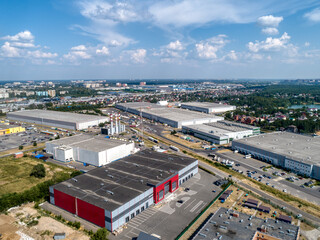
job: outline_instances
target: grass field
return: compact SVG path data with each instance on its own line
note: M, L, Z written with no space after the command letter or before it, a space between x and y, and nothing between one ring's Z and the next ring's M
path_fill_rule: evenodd
M6 193L21 192L28 189L37 184L43 182L52 178L54 174L67 173L71 173L73 170L56 165L50 163L46 163L41 160L36 159L32 157L24 157L17 159L13 157L5 157L0 159L0 196ZM46 177L40 179L30 176L30 173L33 167L39 163L43 163L46 169Z

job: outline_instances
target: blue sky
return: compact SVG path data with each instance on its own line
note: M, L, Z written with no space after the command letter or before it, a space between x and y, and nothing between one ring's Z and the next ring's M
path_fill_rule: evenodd
M262 0L161 0L120 0L116 1L100 0L0 0L0 80L90 79L185 78L207 78L212 79L259 78L263 79L272 78L320 78L320 2L316 0Z

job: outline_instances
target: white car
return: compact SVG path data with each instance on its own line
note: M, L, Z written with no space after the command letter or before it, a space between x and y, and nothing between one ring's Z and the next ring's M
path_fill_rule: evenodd
M286 193L288 191L285 189L283 189L283 192Z

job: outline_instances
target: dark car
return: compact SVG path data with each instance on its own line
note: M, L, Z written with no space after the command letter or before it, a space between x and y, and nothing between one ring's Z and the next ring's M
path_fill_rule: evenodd
M181 204L185 201L182 200L178 200L177 202Z

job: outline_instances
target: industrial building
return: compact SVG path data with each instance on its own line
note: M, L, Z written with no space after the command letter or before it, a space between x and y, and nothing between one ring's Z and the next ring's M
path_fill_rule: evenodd
M181 103L181 108L190 110L197 111L210 114L211 113L221 113L229 111L232 111L236 109L236 106L229 105L225 104L214 103L208 102L184 102L186 103Z
M0 124L0 135L6 135L16 133L25 132L25 128L17 125L10 125Z
M113 136L111 135L119 134L125 132L125 125L120 122L120 114L111 114L110 117L110 124L108 126L101 128L101 134L109 135Z
M217 116L194 112L182 109L168 107L150 103L142 102L131 102L129 103L122 103L116 104L116 108L133 114L140 115L151 120L159 122L176 128L180 128L183 126L206 123L216 122L225 118Z
M239 213L225 208L219 208L211 217L207 218L195 235L190 239L195 240L210 240L214 239L231 240L299 240L300 230L299 226L292 225L279 220L269 219L263 219L243 213Z
M99 125L99 123L103 123L109 121L109 117L104 117L92 115L64 112L44 110L27 110L23 111L13 112L7 113L7 118L11 120L19 121L38 124L45 125L62 128L77 130L87 129L88 127L95 126Z
M47 153L52 154L54 159L65 162L73 161L77 161L96 166L100 166L108 164L111 162L127 156L131 154L135 151L134 143L111 139L108 139L100 136L82 135L75 135L75 136L64 138L57 140L46 142L46 149Z
M103 167L94 169L76 177L50 187L50 203L68 211L101 227L104 227L110 231L114 231L151 206L164 200L169 195L177 190L179 186L192 177L198 172L198 161L195 159L162 153L157 153L148 149L113 162Z
M232 142L232 149L241 152L239 153L249 154L258 159L262 160L304 176L314 178L320 181L320 138L286 132L275 132L238 140Z
M258 127L244 124L230 121L222 120L224 121L219 121L214 123L210 123L200 124L188 126L183 126L182 129L183 132L216 144L228 144L233 140L240 139L251 136L260 134L260 128Z

